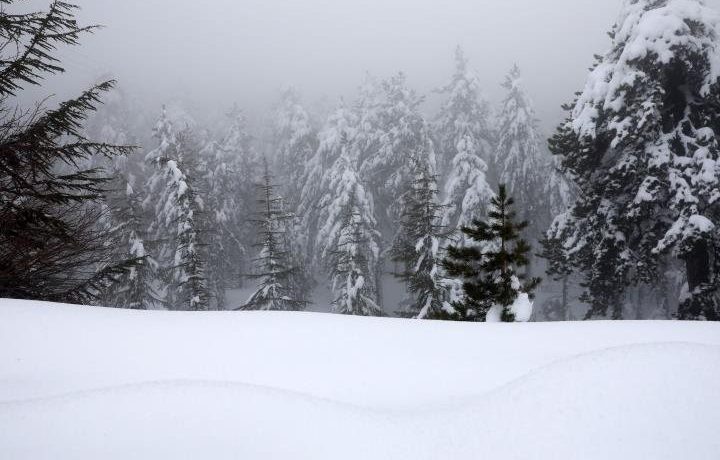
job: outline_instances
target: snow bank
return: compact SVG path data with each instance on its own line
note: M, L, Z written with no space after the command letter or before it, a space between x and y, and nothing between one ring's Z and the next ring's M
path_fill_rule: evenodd
M16 459L301 459L579 459L716 459L720 448L720 398L716 397L720 371L720 324L661 322L514 324L466 324L295 313L193 313L137 312L0 300L0 458Z

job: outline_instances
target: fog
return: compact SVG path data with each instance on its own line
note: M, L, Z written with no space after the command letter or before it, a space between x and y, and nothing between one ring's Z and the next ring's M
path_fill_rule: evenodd
M510 66L516 61L524 70L526 85L536 104L541 127L548 132L562 117L561 104L569 101L582 84L595 54L605 52L610 41L606 35L618 13L622 0L224 0L202 2L187 0L76 0L82 8L79 18L85 23L98 23L107 26L93 35L84 38L80 47L61 51L68 73L51 79L45 88L64 96L75 93L100 76L109 74L118 79L121 86L151 108L169 100L181 101L197 113L211 116L236 102L250 112L262 113L271 107L281 86L292 84L304 94L307 104L333 104L340 96L351 97L366 72L383 77L401 70L407 73L411 86L427 94L450 78L454 46L461 44L480 76L486 96L492 101L499 100L499 85ZM43 7L47 1L31 0L28 4ZM720 7L720 0L710 0L709 4Z

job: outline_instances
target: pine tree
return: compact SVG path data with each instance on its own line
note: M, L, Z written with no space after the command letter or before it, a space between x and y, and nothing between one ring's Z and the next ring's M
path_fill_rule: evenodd
M440 245L447 235L445 227L441 223L441 215L444 207L438 203L437 179L426 162L419 158L416 162L414 177L410 191L404 197L400 229L390 252L393 261L401 263L403 271L395 275L405 282L408 290L414 297L407 302L406 309L400 314L420 319L446 319L456 313L450 302L451 291L442 266L442 251Z
M297 287L293 281L297 269L291 263L291 254L288 248L287 226L294 216L284 210L282 197L276 195L268 164L264 161L263 183L257 185L258 195L257 203L258 207L257 218L253 221L257 224L258 241L255 246L260 252L254 261L256 268L255 273L249 276L260 281L258 288L239 310L259 310L298 311L306 309L307 301L297 294Z
M406 77L402 72L393 77L380 83L378 88L367 90L359 107L360 117L356 140L360 158L360 173L374 197L378 208L386 210L384 214L378 216L381 230L389 241L394 235L396 230L395 225L401 206L399 198L409 189L412 178L412 157L423 156L429 158L434 167L435 158L434 146L429 132L429 128L419 109L423 99L406 86Z
M487 104L480 99L479 83L475 74L468 69L468 62L459 46L456 51L456 69L452 81L439 91L447 97L436 122L439 149L440 167L444 177L444 204L442 224L450 230L458 230L463 226L471 224L474 219L484 217L488 206L494 194L488 182L488 166L486 162L491 156L491 130L487 122L488 112ZM468 240L460 243L467 244Z
M221 310L225 309L225 289L240 286L241 274L245 273L247 249L242 241L250 241L252 237L252 229L247 225L248 217L254 211L250 205L255 205L254 189L250 191L254 175L258 174L259 166L250 144L250 138L245 129L245 120L241 111L235 107L229 115L230 123L227 131L220 143L210 139L200 153L203 162L201 171L206 192L205 206L207 210L204 231L208 239L208 255L207 276L215 307Z
M193 168L199 159L194 157L199 149L187 128L179 133L175 131L164 108L155 130L155 135L159 142L159 147L147 154L147 160L155 166L155 172L149 179L147 187L158 198L154 205L156 218L151 227L155 234L155 239L163 241L158 255L169 287L166 302L171 309L184 310L208 310L210 305L210 296L206 273L207 257L201 236L202 228L202 215L204 203L197 185L198 169Z
M301 196L303 180L306 174L305 168L317 149L317 136L307 112L301 104L298 92L292 87L287 87L282 91L280 104L275 113L274 127L275 149L277 156L275 166L278 171L283 185L282 192L286 200L285 204L289 211L295 213L299 204L299 197Z
M473 169L478 170L478 176L472 183L483 183L476 188L483 189L489 188L484 177L488 172L488 163L492 161L493 132L488 120L489 116L488 104L481 98L480 84L476 73L471 70L462 49L458 46L455 52L455 71L451 81L436 92L446 97L436 119L434 128L438 139L438 172L443 179L456 176L450 172L458 169L458 157L472 156Z
M322 263L328 270L336 297L333 303L334 311L344 314L367 316L380 316L384 314L378 302L378 271L380 244L380 234L377 227L372 198L366 190L360 179L355 165L356 161L347 150L342 149L341 154L326 175L323 187L326 191L319 203L320 221L324 223L319 229L315 245L322 259Z
M720 319L717 288L720 284L713 260L718 260L718 195L718 147L716 136L720 120L719 47L717 14L701 2L692 0L633 0L625 3L619 21L611 33L612 45L610 51L598 59L590 74L586 87L573 104L567 106L570 116L551 141L552 152L562 156L563 167L569 171L580 193L566 220L564 245L574 265L583 271L587 288L583 299L591 305L587 317L622 318L623 298L629 286L661 287L670 255L684 262L687 281L686 296L679 308L678 316L683 319Z
M534 108L522 85L522 80L519 67L515 65L506 77L503 87L507 92L498 121L499 126L498 143L495 152L495 162L499 182L505 184L510 194L518 199L523 205L520 218L530 221L529 232L533 240L539 240L550 224L551 219L549 203L546 202L547 195L540 193L544 188L551 170L550 155L544 156L540 146L540 139L537 132Z
M98 205L102 200L110 179L99 169L78 167L99 154L110 157L131 153L132 148L91 141L82 134L82 126L90 112L95 110L102 94L113 88L113 81L98 84L83 93L80 97L60 103L56 109L48 110L41 104L31 111L13 105L26 86L39 85L45 75L63 72L61 62L54 55L59 45L77 45L81 36L94 30L97 26L81 27L75 19L76 6L60 1L52 1L47 11L25 13L17 11L9 12L15 1L4 0L0 15L0 111L2 115L0 145L0 212L0 297L7 297L89 303L94 303L102 297L103 291L134 266L138 261L114 261L106 243L111 236L93 225L101 216Z
M300 224L301 245L304 253L311 264L319 262L316 256L315 239L321 225L323 213L319 204L323 196L329 192L330 181L328 177L333 167L343 154L348 154L356 148L354 141L357 123L357 117L353 111L341 104L330 116L319 135L319 146L306 168L298 213Z
M496 250L481 250L476 246L464 247L448 246L448 257L443 263L449 275L464 278L465 301L453 304L461 319L472 321L484 321L492 308L497 307L502 308L501 319L507 322L515 321L515 314L511 307L521 293L531 295L540 282L539 278L526 279L521 271L528 263L527 256L531 249L529 244L519 236L527 226L527 222L515 223L516 214L512 209L514 201L507 193L506 186L500 185L498 195L493 199L488 222L475 220L472 227L463 227L462 231L479 246L488 247L487 243L494 243Z
M158 263L148 250L148 240L146 221L141 199L136 190L136 177L126 169L117 168L114 172L115 179L113 185L118 188L108 195L109 218L112 223L110 232L113 236L112 245L116 250L115 260L136 259L139 263L118 279L117 283L104 296L103 305L131 309L148 309L163 306L163 296L159 285L158 270Z
M220 168L213 176L218 177L216 195L222 203L223 214L216 216L223 220L225 246L232 248L228 262L235 265L226 269L227 283L240 287L243 279L242 274L246 273L250 263L249 259L251 255L246 242L252 241L255 235L255 230L249 218L255 211L256 201L256 191L255 182L262 172L262 161L253 145L253 138L248 132L246 116L235 105L228 115L229 125L216 153L215 168Z
M563 214L554 221L545 238L541 240L542 250L539 256L547 261L546 274L561 285L561 295L559 299L553 300L551 304L554 308L557 320L569 321L573 319L569 299L570 278L574 275L574 270L566 250L563 244L564 238L563 231L565 230L564 219L567 214Z

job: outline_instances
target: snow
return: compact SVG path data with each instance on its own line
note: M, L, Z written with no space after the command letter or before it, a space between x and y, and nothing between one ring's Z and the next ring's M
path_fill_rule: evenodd
M575 132L583 136L595 137L600 108L617 113L625 106L629 89L648 76L636 64L644 59L651 59L656 66L666 65L676 57L680 48L708 56L709 68L704 80L703 91L707 92L720 76L720 50L713 41L720 27L720 13L696 0L663 0L659 1L637 0L626 0L614 31L613 47L592 71L584 90L577 100L572 122ZM632 120L619 115L614 118L609 127L618 131L612 146L617 146L631 126ZM693 25L703 26L694 29Z
M716 394L720 375L720 325L711 323L655 322L609 322L485 324L439 322L281 312L139 312L0 299L0 457L16 460L69 459L339 459L584 459L715 460L720 449L720 399Z

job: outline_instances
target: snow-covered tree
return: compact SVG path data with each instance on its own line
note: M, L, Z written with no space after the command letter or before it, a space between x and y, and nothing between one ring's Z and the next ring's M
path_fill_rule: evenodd
M522 204L522 208L519 212L521 218L530 222L529 232L534 240L540 239L548 227L552 218L546 197L543 193L550 171L550 158L540 147L540 138L537 132L534 108L523 87L520 69L516 64L508 74L502 87L508 92L503 101L498 123L499 131L494 163L497 170L498 182L507 186L508 192Z
M240 286L242 275L246 272L248 250L245 244L253 238L253 231L249 223L255 204L255 189L253 182L259 171L259 164L250 143L250 136L246 133L245 119L241 111L234 107L229 116L229 125L220 143L213 140L207 141L200 154L202 160L200 172L204 183L205 207L204 231L207 235L208 253L207 276L215 306L221 310L225 308L225 292L227 288Z
M373 200L360 180L353 157L342 147L340 156L326 175L324 187L326 191L319 203L320 226L317 236L315 246L322 259L322 263L328 270L336 297L333 302L333 309L339 313L366 316L382 316L383 312L378 301L380 235L377 229Z
M378 208L387 211L379 216L381 229L389 238L393 237L396 229L394 223L399 215L401 204L399 199L409 189L412 178L412 158L421 156L429 158L435 168L434 147L427 124L419 108L424 99L407 87L405 74L400 73L380 83L375 90L367 91L359 106L360 117L356 140L360 155L360 173L374 197Z
M133 149L90 140L84 133L83 124L99 104L102 96L113 88L115 81L108 81L95 85L76 98L62 102L50 111L42 101L27 110L18 104L29 96L23 91L29 86L38 86L46 76L63 72L62 62L56 54L60 45L77 45L81 36L96 28L81 26L76 19L77 6L61 1L49 2L48 10L30 11L24 2L5 0L0 11L0 109L2 121L0 128L0 244L0 296L5 297L91 303L97 301L103 290L129 267L125 263L111 260L112 250L106 243L110 235L93 224L100 216L98 209L110 178L94 168L85 166L91 159L100 156L113 157L129 153Z
M442 266L443 256L441 245L447 235L447 230L441 223L442 206L438 201L437 178L424 159L417 159L414 169L414 176L411 188L403 198L403 209L398 232L390 252L393 261L401 263L402 271L395 275L404 281L412 298L406 301L401 315L421 319L447 319L456 313L451 304L451 288Z
M201 214L204 204L197 187L196 174L188 173L192 168L197 147L194 143L191 134L188 130L176 132L164 108L155 129L155 135L159 143L158 147L147 155L147 161L155 166L155 170L148 180L147 187L151 194L146 202L154 207L156 218L152 225L156 240L163 240L158 258L164 270L168 285L167 302L169 308L180 310L209 310L210 296L208 290L206 275L206 257L201 239Z
M493 160L492 154L493 138L492 129L489 123L489 108L487 103L482 99L479 80L475 72L471 69L462 49L458 46L455 52L455 70L452 78L448 84L436 91L445 98L440 111L434 123L434 128L437 139L437 151L438 173L443 180L453 176L450 172L455 168L457 156L474 155L475 169L480 169L483 176L488 172L487 164ZM477 178L484 182L485 178Z
M299 94L295 88L287 87L282 91L280 103L275 113L274 124L274 166L278 171L282 186L281 190L288 210L294 213L297 209L302 190L303 180L306 174L305 168L317 149L317 135L312 125L309 115L301 103Z
M486 161L491 155L491 132L487 120L487 106L480 98L477 77L468 67L468 63L459 47L456 51L456 70L452 81L440 91L447 96L436 123L436 128L439 145L440 166L444 172L444 204L442 223L448 230L458 230L463 226L470 225L474 219L485 217L488 206L494 194L488 182L488 167ZM466 239L461 235L462 243L467 243Z
M283 198L275 194L275 186L272 182L272 178L267 161L264 161L264 171L261 183L257 185L257 202L258 208L255 221L257 228L258 240L255 246L258 250L258 256L254 259L255 271L250 277L259 280L258 288L239 310L258 310L297 311L306 309L307 302L298 292L294 281L297 268L292 265L293 258L288 246L288 224L294 217L284 209Z
M315 252L315 239L322 221L321 217L323 213L319 204L323 196L330 191L326 188L332 185L332 181L328 176L329 172L343 154L349 155L354 148L354 141L357 119L353 111L342 103L329 117L324 127L319 134L319 147L307 165L298 211L298 217L301 223L300 230L302 236L301 245L310 262L318 262Z
M113 188L107 196L108 214L110 225L111 243L116 253L114 259L119 260L133 259L139 262L125 273L118 277L117 283L104 295L103 305L131 309L148 309L163 306L164 301L162 285L158 275L158 263L148 249L153 243L148 241L146 213L142 205L142 197L137 190L141 188L137 182L137 178L129 169L119 167L113 170Z
M515 201L507 194L506 186L500 185L498 194L493 200L487 221L476 220L471 227L463 227L462 231L479 244L466 247L448 246L448 257L443 263L449 275L463 279L464 283L465 299L453 304L461 320L472 321L486 321L491 313L497 313L498 319L508 322L516 321L516 312L512 307L521 296L530 296L540 282L538 278L527 279L522 269L528 265L528 255L531 250L530 245L520 237L521 231L528 226L527 222L515 222L516 214L512 209ZM481 247L486 247L492 242L495 250L482 250Z
M562 156L563 162L580 191L578 201L562 219L563 245L575 265L585 273L587 289L584 299L592 305L587 317L622 317L623 296L629 286L654 286L665 283L662 274L670 256L684 261L687 284L678 314L681 319L720 320L720 306L718 302L718 225L720 221L720 198L717 132L720 127L720 47L718 41L720 19L717 13L698 0L628 0L624 5L620 17L611 34L611 50L599 58L589 76L584 90L569 107L570 119L561 125L551 143L553 152Z

